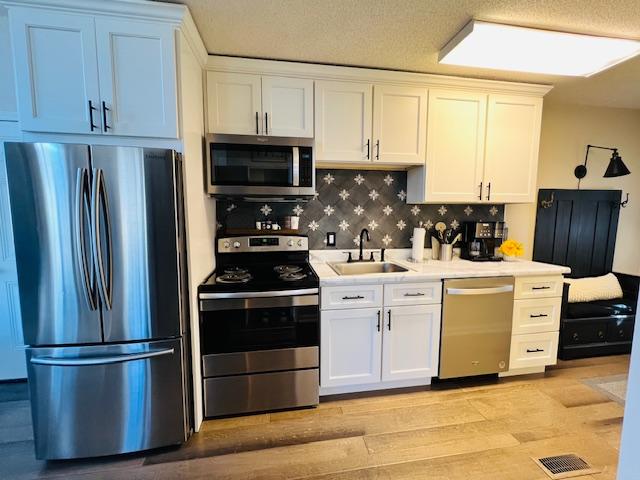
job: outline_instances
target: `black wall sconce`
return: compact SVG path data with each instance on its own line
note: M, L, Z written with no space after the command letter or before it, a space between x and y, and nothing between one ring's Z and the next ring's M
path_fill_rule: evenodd
M578 190L580 187L580 180L585 177L587 173L587 164L589 152L591 148L603 149L612 151L612 155L607 168L603 176L603 177L607 178L624 176L631 173L622 160L619 154L617 148L597 146L595 145L587 145L587 148L584 163L583 165L579 165L575 168L574 173L575 176L578 180Z

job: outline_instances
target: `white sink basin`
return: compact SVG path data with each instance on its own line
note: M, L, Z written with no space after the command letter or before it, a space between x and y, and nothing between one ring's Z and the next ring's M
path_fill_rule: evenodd
M368 262L364 261L362 262L347 262L329 263L329 265L338 275L357 275L368 274L387 273L406 272L408 269L394 263L388 262Z

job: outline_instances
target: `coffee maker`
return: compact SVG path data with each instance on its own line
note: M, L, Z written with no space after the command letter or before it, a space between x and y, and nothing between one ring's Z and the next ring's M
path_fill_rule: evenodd
M462 227L462 237L461 258L473 261L502 261L502 256L496 255L495 251L500 245L506 234L505 222L463 222Z

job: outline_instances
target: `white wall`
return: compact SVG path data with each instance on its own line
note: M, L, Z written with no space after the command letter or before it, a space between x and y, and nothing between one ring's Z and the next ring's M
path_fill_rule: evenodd
M198 430L203 417L202 398L202 387L197 290L199 284L210 274L214 267L214 246L216 226L215 217L215 202L204 193L203 153L204 115L203 71L184 36L179 35L179 71L181 106L180 110L183 144L184 176L188 253L192 348L192 360L196 430Z
M543 112L538 177L538 188L558 188L577 189L577 180L573 173L575 166L583 163L587 143L617 148L625 163L632 173L628 176L615 178L603 178L611 153L603 150L592 150L589 155L588 173L581 183L581 189L620 189L631 195L627 208L621 208L613 269L618 272L640 275L640 250L637 246L637 239L640 232L640 110L620 109L559 104L545 102ZM509 228L509 236L524 242L527 258L531 258L535 224L536 204L508 205L505 213Z

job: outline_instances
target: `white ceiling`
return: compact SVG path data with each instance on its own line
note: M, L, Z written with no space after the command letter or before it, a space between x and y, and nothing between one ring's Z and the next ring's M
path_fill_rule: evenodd
M640 39L640 0L409 0L173 0L188 5L209 53L216 54L358 66L552 84L556 86L547 96L554 101L626 108L640 108L640 56L590 78L578 78L504 72L437 64L438 52L471 18L565 31Z

